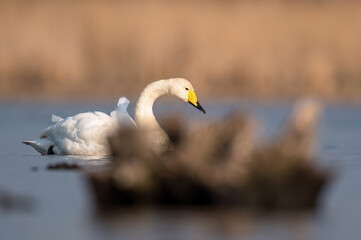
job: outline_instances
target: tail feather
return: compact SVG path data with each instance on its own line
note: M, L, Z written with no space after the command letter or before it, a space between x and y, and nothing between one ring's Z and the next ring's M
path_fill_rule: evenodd
M45 138L35 141L22 141L23 144L28 145L32 147L41 154L44 155L48 154L49 150L53 145L53 141L52 143L49 139L46 138Z
M35 141L22 141L23 144L27 145L31 145L35 144Z

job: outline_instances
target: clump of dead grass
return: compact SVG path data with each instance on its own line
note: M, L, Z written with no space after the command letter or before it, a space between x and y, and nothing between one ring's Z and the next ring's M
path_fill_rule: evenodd
M112 169L106 172L90 175L90 180L99 206L103 208L118 206L136 205L157 206L161 205L204 206L236 206L253 207L263 209L309 209L316 205L318 196L327 179L327 175L314 166L314 140L315 131L321 109L315 102L303 102L296 107L284 132L270 142L262 144L256 144L253 138L253 133L255 126L253 119L247 115L237 114L230 118L223 124L211 124L201 128L190 134L186 134L180 118L172 118L165 123L165 128L173 143L173 149L159 157L153 152L139 130L129 129L122 129L109 139L112 152Z

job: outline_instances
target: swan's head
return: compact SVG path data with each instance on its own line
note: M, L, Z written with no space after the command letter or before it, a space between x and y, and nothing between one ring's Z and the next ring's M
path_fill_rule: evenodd
M206 112L200 104L195 93L194 89L192 85L188 80L181 78L173 78L168 80L171 82L170 87L170 94L171 94L181 99L182 101L190 103L193 106L201 111L205 114Z

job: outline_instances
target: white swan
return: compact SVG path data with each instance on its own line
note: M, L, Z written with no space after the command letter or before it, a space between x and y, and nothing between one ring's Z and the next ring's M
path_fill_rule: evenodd
M165 150L169 142L168 137L159 125L153 114L153 104L156 99L163 95L171 95L189 103L204 113L206 113L198 101L192 85L188 80L180 78L172 78L170 79L157 81L150 84L144 89L139 98L135 110L135 123L126 110L130 101L124 97L120 98L116 110L109 115L101 112L93 112L81 113L65 119L52 115L53 125L45 129L40 138L34 141L23 141L24 144L31 146L40 153L44 155L48 154L65 155L106 155L109 153L107 145L107 139L108 135L119 127L126 126L126 127L137 126L146 132L156 151L161 152Z

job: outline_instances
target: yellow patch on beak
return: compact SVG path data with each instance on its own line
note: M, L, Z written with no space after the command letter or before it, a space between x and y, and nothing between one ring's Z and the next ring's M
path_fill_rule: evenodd
M205 114L206 112L198 101L197 98L197 97L194 91L190 90L188 90L188 103L189 103L195 107L196 108L203 112Z
M198 102L197 97L194 91L190 90L188 90L188 102L195 106L196 108L198 104Z

